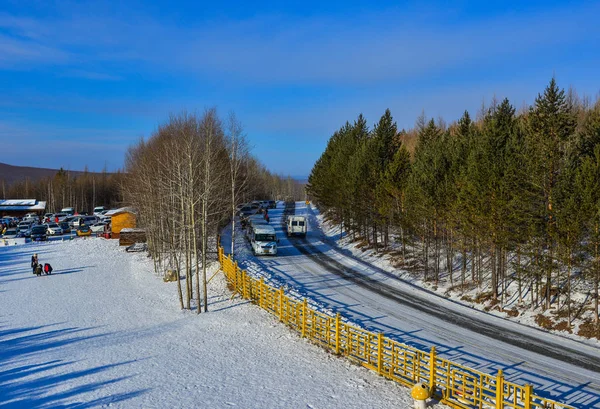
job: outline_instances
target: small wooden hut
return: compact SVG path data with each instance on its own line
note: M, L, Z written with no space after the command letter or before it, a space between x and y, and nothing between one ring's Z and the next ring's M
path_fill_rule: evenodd
M127 207L122 208L108 211L105 216L111 216L111 238L119 239L121 230L126 229L136 229L136 215L134 209Z

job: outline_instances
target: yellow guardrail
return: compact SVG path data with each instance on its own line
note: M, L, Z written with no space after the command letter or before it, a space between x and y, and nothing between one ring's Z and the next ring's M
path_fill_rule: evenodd
M303 337L339 355L343 355L389 379L410 387L419 382L426 383L440 401L451 407L464 409L575 409L574 407L535 395L531 385L522 386L504 380L502 370L493 376L438 357L434 346L428 353L390 339L379 333L373 333L343 322L338 314L333 317L309 308L306 299L300 300L287 296L282 288L277 289L250 275L219 247L219 259L221 267L232 290L278 317L280 321L295 330Z

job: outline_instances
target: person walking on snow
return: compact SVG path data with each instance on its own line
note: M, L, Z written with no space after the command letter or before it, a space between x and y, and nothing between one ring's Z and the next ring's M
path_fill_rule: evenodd
M34 275L36 272L36 268L39 263L38 258L38 256L36 252L32 257L31 260L31 265Z

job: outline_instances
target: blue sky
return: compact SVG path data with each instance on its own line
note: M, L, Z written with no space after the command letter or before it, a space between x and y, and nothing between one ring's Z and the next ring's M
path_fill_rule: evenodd
M459 118L465 108L475 115L482 103L507 96L517 108L532 102L554 75L562 88L574 87L579 94L596 98L600 89L600 2L507 1L499 2L305 1L267 2L138 1L52 1L0 0L0 162L18 165L74 169L113 170L122 167L125 149L142 137L148 137L171 113L199 111L215 106L223 117L233 110L243 124L254 155L274 173L306 177L334 131L347 120L352 121L362 112L373 125L388 107L401 128L411 128L423 110L428 117L443 117L448 123Z

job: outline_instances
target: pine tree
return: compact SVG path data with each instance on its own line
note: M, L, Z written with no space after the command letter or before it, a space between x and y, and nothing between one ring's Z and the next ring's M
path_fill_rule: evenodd
M535 102L535 106L531 108L529 115L530 132L527 142L527 151L531 158L530 165L531 175L534 179L533 184L539 187L540 203L544 207L537 209L538 216L544 220L545 230L545 239L544 246L547 254L540 254L546 274L545 292L546 308L550 307L550 295L553 284L554 256L556 238L555 219L555 199L558 180L566 156L567 146L575 128L575 120L566 101L564 90L559 89L553 77L543 95L538 95Z

